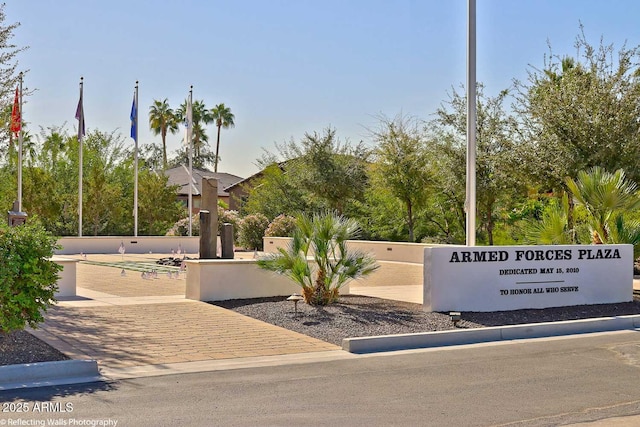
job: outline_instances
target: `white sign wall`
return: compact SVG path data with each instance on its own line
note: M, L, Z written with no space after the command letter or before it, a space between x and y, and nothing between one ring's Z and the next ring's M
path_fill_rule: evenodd
M424 309L428 311L494 311L592 304L627 302L633 300L633 245L556 245L544 246L439 247L425 249L424 278Z

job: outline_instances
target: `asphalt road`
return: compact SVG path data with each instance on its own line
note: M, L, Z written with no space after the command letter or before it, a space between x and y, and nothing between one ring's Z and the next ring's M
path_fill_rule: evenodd
M602 425L639 425L640 418L640 332L626 331L585 336L393 353L318 363L142 378L117 382L0 392L0 425L49 425L56 420L62 425L183 426L438 426L448 425L469 426L552 426L606 419Z

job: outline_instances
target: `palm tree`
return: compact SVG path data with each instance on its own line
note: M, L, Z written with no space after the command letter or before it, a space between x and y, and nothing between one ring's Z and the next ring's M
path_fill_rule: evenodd
M292 240L287 249L280 248L279 252L258 260L258 264L261 268L281 274L291 279L302 288L302 295L306 303L313 305L326 305L337 300L340 288L349 281L365 276L375 271L379 266L371 255L358 250L348 250L347 241L358 236L360 228L355 220L343 217L334 213L310 217L305 215L297 217L296 226Z
M219 157L219 148L221 127L226 129L234 127L234 115L228 107L225 107L224 102L215 106L211 111L217 127L217 137L215 157L215 161L214 172L217 172L218 161Z
M174 134L178 131L178 121L175 113L170 107L166 98L162 101L154 100L153 104L150 108L149 115L149 120L150 128L155 135L161 134L163 149L163 166L165 170L167 167L166 139L167 132Z
M211 111L207 110L203 100L198 101L194 101L192 105L192 118L193 124L192 135L192 139L194 151L194 157L199 157L203 147L208 141L208 137L206 134L204 125L212 123L214 119ZM187 101L185 100L176 111L176 113L180 121L186 121L186 115Z
M593 243L611 243L611 233L613 226L612 222L616 219L618 214L623 214L640 208L640 198L638 197L636 184L626 179L624 171L620 169L611 174L600 167L596 166L587 171L579 171L576 182L570 178L565 179L567 186L579 204L583 205L588 212L591 223Z
M523 229L525 242L529 244L556 245L560 244L564 245L576 243L572 236L576 235L568 228L567 221L569 208L568 195L565 193L561 199L554 199L544 211L540 220L533 220L526 222Z
M41 154L45 161L50 161L50 167L53 168L56 164L60 153L63 153L67 142L64 131L62 128L56 126L52 126L45 129L41 128L40 135L36 137L39 143L41 137L43 139Z

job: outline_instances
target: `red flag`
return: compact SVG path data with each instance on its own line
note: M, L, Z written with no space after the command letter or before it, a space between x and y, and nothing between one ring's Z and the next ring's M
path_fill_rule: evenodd
M19 91L17 86L16 88L14 102L12 110L10 130L16 134L16 136L20 132L21 128L21 114L19 100Z

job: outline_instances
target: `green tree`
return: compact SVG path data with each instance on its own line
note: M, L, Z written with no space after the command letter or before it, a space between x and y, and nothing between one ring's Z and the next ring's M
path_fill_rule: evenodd
M37 215L47 230L58 236L77 234L78 172L78 142L75 136L69 136L64 126L52 126L47 128L41 128L39 133L30 143L30 151L35 154L26 156L27 161L23 171L23 204L25 211L32 215Z
M3 142L0 145L0 151L6 155L13 149L12 145L14 141L9 130L11 117L11 111L14 99L15 90L19 80L19 75L17 71L18 64L17 57L20 53L29 48L27 47L19 47L12 42L14 32L20 25L20 23L6 24L5 4L3 2L0 6L0 125L0 140ZM24 87L23 92L26 96L29 92L28 87Z
M141 167L151 170L161 170L166 167L166 168L170 168L174 166L173 164L174 160L167 160L167 165L165 166L163 162L163 154L162 149L155 144L144 144L139 147L139 158L141 161L143 166Z
M335 210L342 214L350 203L357 200L362 201L368 184L368 178L367 169L370 152L362 142L353 146L348 143L343 143L337 138L335 129L327 128L321 133L306 133L299 143L292 140L286 144L276 145L280 156L272 155L266 157L267 161L261 164L279 163L276 158L280 157L287 162L281 162L285 171L301 190L305 191L315 204L322 203L326 209Z
M178 130L178 117L174 111L170 107L166 98L162 101L154 100L149 112L149 120L150 130L156 135L160 135L162 140L163 166L165 170L167 167L166 137L168 132L175 134Z
M168 186L168 176L164 174L158 174L146 169L142 169L139 174L139 195L138 199L140 235L163 235L180 219L184 212L184 208L177 200L177 190L178 186Z
M503 105L508 94L506 90L501 91L496 97L489 97L484 95L483 87L480 83L477 88L477 117L476 140L477 157L476 168L476 188L477 210L480 225L486 234L487 244L493 245L493 233L496 222L496 210L512 195L525 192L526 182L520 172L523 153L517 142L518 129L516 120L505 112ZM437 110L437 119L431 124L437 128L436 135L441 138L436 149L438 153L453 157L457 161L449 163L455 168L451 170L453 180L460 185L466 181L465 162L460 160L466 157L466 98L454 90L448 103ZM443 175L448 171L438 169ZM456 193L465 194L461 188Z
M215 106L211 111L213 120L215 121L217 129L217 137L216 142L215 161L214 172L218 172L219 150L221 128L229 129L235 126L234 119L235 119L234 115L229 108L224 105L224 102Z
M116 224L131 223L131 218L124 212L132 212L132 197L122 198L125 193L132 194L128 191L125 191L124 182L132 182L131 164L120 174L124 161L128 156L128 152L123 149L123 140L121 136L97 131L90 132L83 141L84 148L83 155L83 225L89 233L95 236L102 234L115 234L110 232L115 228Z
M363 201L354 203L354 209L351 209L351 217L357 220L361 226L363 237L372 240L403 241L407 239L408 231L406 218L404 214L405 210L401 202L392 192L388 186L384 185L378 179L372 178L370 181L370 185L367 189Z
M427 149L418 121L413 118L407 118L399 115L392 119L380 117L379 130L373 132L373 137L377 145L373 170L374 179L386 186L394 197L398 198L404 207L405 219L408 230L408 242L415 242L414 230L416 210L424 206L431 185L433 181Z
M640 132L640 105L637 101L640 97L640 87L639 48L622 48L615 52L613 45L605 45L601 42L597 47L587 43L582 27L575 44L578 53L576 57L554 55L551 51L542 70L534 69L530 71L527 82L516 82L517 94L516 107L522 122L522 130L525 134L523 141L530 145L533 155L522 164L545 186L559 190L566 189L565 176L576 178L578 172L598 165L609 171L620 169L628 171L630 180L640 183L640 171L637 167L637 160L640 156L640 144L637 136Z
M248 195L246 202L241 206L241 213L245 214L262 213L271 219L276 217L281 214L292 215L315 208L309 201L308 193L301 189L296 179L292 174L285 172L286 164L271 163L265 167L262 172L262 176L249 186L247 187Z
M357 238L360 230L358 223L352 219L348 219L334 213L330 213L323 215L299 216L292 240L287 249L279 248L279 252L258 260L260 267L286 276L301 287L304 301L312 305L326 305L336 301L341 287L349 281L365 276L379 268L373 257L360 251L348 249L347 240Z

